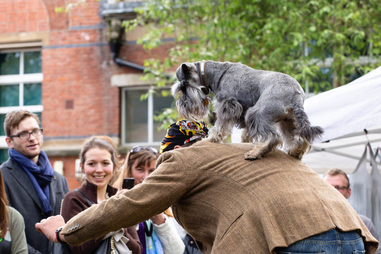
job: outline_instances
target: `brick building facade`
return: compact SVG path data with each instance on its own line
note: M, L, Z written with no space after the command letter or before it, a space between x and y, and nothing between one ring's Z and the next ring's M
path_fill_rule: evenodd
M81 183L77 160L80 149L85 139L94 135L108 135L119 145L122 154L133 145L142 145L159 146L163 131L158 132L152 116L161 109L171 105L173 98L161 98L153 94L145 101L140 101L140 95L148 91L151 83L141 80L143 73L139 68L117 65L113 59L107 38L107 17L100 15L100 7L105 1L89 0L85 3L74 7L68 12L56 12L57 7L67 6L70 1L60 0L0 0L0 99L0 120L2 125L5 114L13 109L24 108L39 114L44 132L44 142L43 149L48 155L55 170L61 172L68 179L70 190L78 187ZM163 48L153 52L147 52L135 42L145 31L141 28L125 34L119 57L138 66L142 66L145 58L165 56L166 52ZM1 164L7 157L7 149L4 132L0 132ZM17 66L19 61L21 67L18 73L12 71L13 66ZM10 98L11 91L15 93L15 99ZM28 96L38 100L29 102ZM28 71L30 65L32 70Z

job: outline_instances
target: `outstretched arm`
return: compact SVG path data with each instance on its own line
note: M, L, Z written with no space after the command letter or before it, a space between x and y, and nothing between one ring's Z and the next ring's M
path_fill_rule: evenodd
M65 225L62 231L60 239L67 241L71 245L79 245L91 239L95 239L110 232L122 228L127 228L158 214L165 210L180 199L191 186L186 182L187 177L181 159L177 160L170 153L161 155L162 164L141 184L130 190L124 192L87 209L78 214L65 224L62 217L53 217L36 225L37 230L45 234L49 240L56 242L55 231L58 227Z
M36 223L35 227L39 232L44 234L49 240L53 242L58 243L56 236L56 232L55 234L56 229L65 225L64 218L60 215L55 215L57 216L52 216L46 219L41 219L40 223ZM60 239L61 241L65 241L64 237L61 233L60 235Z

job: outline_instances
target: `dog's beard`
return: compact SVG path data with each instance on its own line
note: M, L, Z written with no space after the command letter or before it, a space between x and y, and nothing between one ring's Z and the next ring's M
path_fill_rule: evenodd
M196 121L200 121L206 118L209 113L209 109L210 99L204 95L202 91L196 87L190 85L182 86L178 81L172 88L172 93L176 100L176 106L178 111L180 115L189 120Z

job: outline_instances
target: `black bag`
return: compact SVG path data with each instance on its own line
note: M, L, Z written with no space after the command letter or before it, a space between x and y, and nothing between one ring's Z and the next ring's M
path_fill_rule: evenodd
M96 250L91 254L111 254L111 240L112 239L108 238L104 240L103 240ZM72 254L72 253L68 245L66 244L55 244L53 247L53 254ZM0 252L1 254L1 249Z
M72 254L72 253L68 245L66 244L64 244L54 243L53 246L52 254Z
M102 241L102 242L98 247L92 254L110 254L111 252L111 239L109 238L107 238Z

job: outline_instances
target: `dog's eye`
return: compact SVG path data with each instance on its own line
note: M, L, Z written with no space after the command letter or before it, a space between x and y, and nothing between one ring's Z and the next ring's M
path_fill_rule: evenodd
M200 89L206 96L209 92L209 89L203 86L204 87L200 87Z

